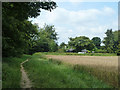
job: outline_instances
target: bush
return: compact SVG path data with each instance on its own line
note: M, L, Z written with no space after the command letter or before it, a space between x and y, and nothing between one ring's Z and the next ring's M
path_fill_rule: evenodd
M106 50L98 49L94 52L97 53L107 53L107 51Z
M65 52L65 49L58 49L57 53L58 52L62 53Z
M120 51L118 51L116 52L119 57L120 55Z
M87 50L88 53L91 53L91 51Z

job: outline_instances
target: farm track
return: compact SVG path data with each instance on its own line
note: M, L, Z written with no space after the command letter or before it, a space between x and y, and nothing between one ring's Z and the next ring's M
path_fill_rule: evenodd
M99 69L103 70L101 69L105 70L105 69L109 71L114 71L118 70L118 56L75 56L61 55L46 55L47 58L50 58L62 61L63 62L68 63L73 65L77 64L87 66L94 67L98 67L96 68L101 67Z

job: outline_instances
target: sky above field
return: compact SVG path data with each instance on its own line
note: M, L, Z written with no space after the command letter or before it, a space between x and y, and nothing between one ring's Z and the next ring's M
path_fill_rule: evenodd
M59 39L58 40L58 44L62 43L60 42L65 42L66 44L69 40L69 37L84 36L86 36L90 38L91 39L94 37L99 37L103 40L104 36L105 38L105 33L107 30L108 29L113 29L113 31L117 30L118 28L118 2L77 2L72 2L71 0L68 2L57 2L58 7L54 10L51 12L43 10L41 10L41 15L34 19L29 19L34 21L32 22L35 23L36 23L40 26L38 27L43 27L45 23L49 25L54 25L58 34Z

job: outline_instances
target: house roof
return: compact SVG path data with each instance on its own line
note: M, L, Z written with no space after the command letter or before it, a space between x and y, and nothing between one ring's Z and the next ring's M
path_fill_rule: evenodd
M85 49L83 49L82 52L87 52L87 50Z

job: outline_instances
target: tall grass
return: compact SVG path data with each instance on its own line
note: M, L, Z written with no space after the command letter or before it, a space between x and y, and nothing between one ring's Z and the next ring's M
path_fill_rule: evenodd
M118 79L119 75L118 77L118 72L116 69L115 71L107 70L110 68L100 67L95 66L97 67L85 66L77 65L73 65L74 70L78 71L82 70L86 71L90 74L96 77L100 80L102 80L115 88L118 88L119 87L118 83Z
M39 53L35 54L34 54L30 60L28 61L30 62L25 63L24 66L28 73L29 77L32 81L34 89L35 88L108 88L112 87L102 81L97 79L97 78L91 75L85 71L81 69L82 70L77 71L73 69L74 68L70 66L65 64L62 64L62 62L53 60L53 59L48 60L42 56Z
M20 68L20 63L27 59L27 58L31 58L30 57L29 55L24 55L20 58L15 57L11 57L3 58L2 60L3 64L2 62L2 88L20 88L21 75Z
M107 70L111 68L102 67L104 66L98 67L100 66L94 66L92 67L88 65L89 66L79 65L80 64L72 65L68 64L58 60L52 59L50 59L48 60L54 62L52 63L57 63L58 65L63 63L64 64L68 65L73 68L73 70L77 71L78 72L83 72L81 71L85 72L89 73L89 74L94 76L98 78L97 79L101 80L107 83L111 86L115 88L118 88L119 87L118 80L119 76L118 75L118 71L116 70L112 71L114 70Z

